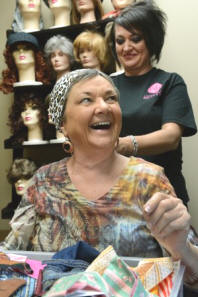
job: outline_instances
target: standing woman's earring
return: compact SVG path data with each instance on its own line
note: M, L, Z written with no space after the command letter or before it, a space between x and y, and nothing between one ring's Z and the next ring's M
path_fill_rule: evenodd
M67 137L65 137L65 140L62 145L63 146L63 150L66 152L64 153L71 154L73 153L73 146L69 138Z

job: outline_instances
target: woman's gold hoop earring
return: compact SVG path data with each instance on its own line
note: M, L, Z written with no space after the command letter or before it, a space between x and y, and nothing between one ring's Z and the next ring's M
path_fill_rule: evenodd
M64 153L71 154L73 153L73 146L69 138L65 137L65 140L62 145L63 146L63 150L66 152Z

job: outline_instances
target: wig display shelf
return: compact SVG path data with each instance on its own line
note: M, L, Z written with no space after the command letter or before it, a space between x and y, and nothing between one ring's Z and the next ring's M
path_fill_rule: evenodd
M54 83L53 81L52 83L47 85L48 84L36 85L23 85L15 87L14 88L14 94L17 96L26 93L30 93L34 92L35 96L37 93L39 96L43 96L43 100L45 100L45 98L51 91L53 87Z
M45 29L39 31L31 32L31 34L35 36L38 40L40 44L41 48L43 48L47 40L51 37L58 34L65 36L73 40L75 39L77 35L81 33L82 31L89 30L100 31L98 32L104 33L106 24L113 21L112 18L108 18L103 20L92 22L86 23L73 25L61 27L57 27ZM11 33L15 32L12 30L7 30L6 35L7 33L7 38Z

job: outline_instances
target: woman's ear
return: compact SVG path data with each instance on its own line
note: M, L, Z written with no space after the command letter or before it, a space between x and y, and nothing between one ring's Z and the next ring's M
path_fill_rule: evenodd
M60 130L63 134L66 138L67 136L67 131L65 127L63 125L62 127L61 125Z

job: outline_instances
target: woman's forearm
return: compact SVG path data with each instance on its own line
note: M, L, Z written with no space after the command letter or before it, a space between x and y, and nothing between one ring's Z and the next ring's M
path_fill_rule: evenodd
M159 154L176 149L180 141L182 134L182 129L178 124L172 123L168 123L163 125L162 129L158 130L154 132L142 135L135 136L135 138L138 144L138 150L137 154L140 155L152 155ZM122 153L120 154L129 155L127 156L133 155L134 149L134 145L132 140L130 136L125 136L127 137L120 138L119 141L118 152Z

